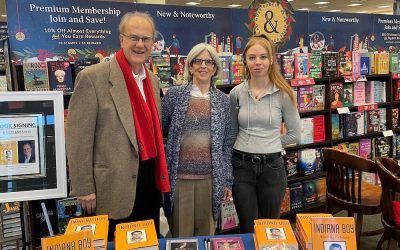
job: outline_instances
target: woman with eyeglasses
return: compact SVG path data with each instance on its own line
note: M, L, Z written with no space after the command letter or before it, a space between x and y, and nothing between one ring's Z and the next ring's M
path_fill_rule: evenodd
M166 214L171 213L170 220L170 226L173 237L208 235L213 235L215 230L215 222L219 215L221 202L231 198L232 175L231 156L234 139L232 135L230 106L228 96L216 88L214 84L221 71L221 64L217 53L214 48L207 44L203 43L195 45L188 54L184 71L187 84L170 88L162 100L162 109L163 131L168 134L168 140L166 146L167 161L171 185L170 197L166 198Z
M250 38L243 52L246 80L231 90L230 95L232 118L232 126L236 140L234 146L232 160L234 180L233 189L233 196L239 219L241 233L254 232L254 220L260 218L267 218L276 219L280 217L280 209L287 184L287 180L283 157L283 146L290 144L297 143L300 136L300 119L298 111L296 98L290 86L281 75L275 56L274 44L264 35L258 35ZM283 120L287 128L287 133L283 135L279 134Z

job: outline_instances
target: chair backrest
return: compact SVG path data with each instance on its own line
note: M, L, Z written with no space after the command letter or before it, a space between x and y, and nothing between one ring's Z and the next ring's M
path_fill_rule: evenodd
M394 174L387 168L385 164L382 164L378 159L377 161L378 171L379 177L381 181L382 192L380 201L383 220L384 219L389 225L393 226L395 225L393 213L393 207L392 202L396 200L396 193L400 193L400 178Z
M362 173L377 173L377 167L375 162L367 159L331 148L322 148L323 156L323 164L327 171L326 183L327 187L327 193L349 203L357 204L361 204L362 200L361 198L362 178Z
M378 161L387 169L392 173L396 175L400 174L400 167L396 161L391 158L383 157L378 157L377 160Z

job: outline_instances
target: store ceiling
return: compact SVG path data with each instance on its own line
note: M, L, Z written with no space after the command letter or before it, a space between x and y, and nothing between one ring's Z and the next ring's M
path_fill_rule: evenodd
M318 0L293 0L291 3L294 9L297 10L303 8L308 8L312 11L327 12L331 10L339 10L343 12L355 13L360 12L380 14L393 14L393 4L394 0L325 0L329 4L317 5L313 3L320 1ZM148 3L150 4L155 3L159 4L165 2L165 4L174 5L186 5L187 2L199 2L199 7L223 7L228 8L228 5L233 4L242 5L237 8L247 8L253 0L113 0L116 2L129 2ZM5 0L0 0L0 21L4 22L7 18L2 15L6 15ZM359 6L351 7L346 5L358 3L363 4ZM379 6L389 6L384 8L379 8ZM110 0L97 0L100 1L112 1Z

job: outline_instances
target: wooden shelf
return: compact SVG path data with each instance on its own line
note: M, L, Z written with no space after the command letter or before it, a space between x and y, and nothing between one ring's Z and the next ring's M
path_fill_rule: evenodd
M355 136L351 137L342 138L338 139L333 139L332 142L334 144L348 141L352 141L365 138L369 138L374 137L381 136L383 135L381 131L379 132L375 132L362 135Z
M292 176L288 178L288 184L297 183L295 182L300 182L312 179L318 179L326 176L327 172L325 171L321 171L323 172L317 172L313 174L305 176Z
M291 220L292 219L288 217L296 217L294 216L298 213L315 212L313 211L323 212L326 205L326 203L317 201L318 202L314 203L308 205L301 208L295 209L288 212L283 213L279 216L282 218L287 218Z
M330 146L330 142L331 141L327 140L323 142L312 143L308 144L304 144L291 146L285 148L286 151L292 151L307 148L317 148L321 147Z

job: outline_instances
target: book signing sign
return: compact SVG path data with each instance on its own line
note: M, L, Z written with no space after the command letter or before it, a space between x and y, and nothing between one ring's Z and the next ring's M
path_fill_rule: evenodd
M119 48L118 25L123 13L136 10L149 12L155 20L157 28L156 41L152 52L160 54L186 55L193 45L202 42L211 43L220 53L237 54L241 53L248 36L254 33L265 33L278 45L279 53L290 50L297 52L354 50L363 48L370 51L379 50L398 51L400 43L400 38L397 34L400 27L400 17L389 15L334 13L294 11L287 0L254 0L248 9L209 8L180 6L73 0L42 1L38 0L6 0L12 62L17 64L32 61L68 60L72 61L80 57L97 57L104 61Z

